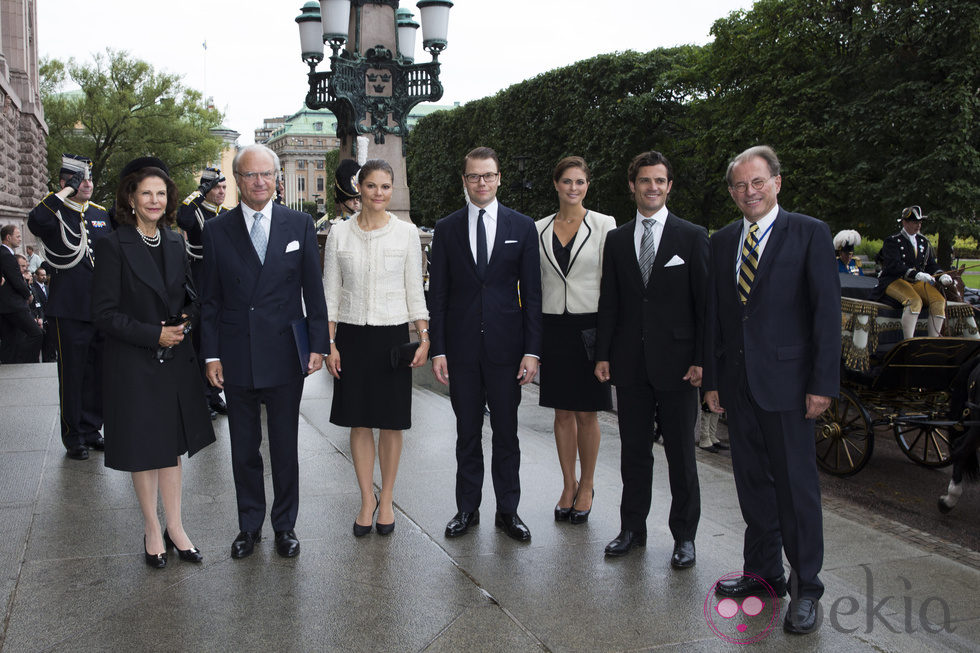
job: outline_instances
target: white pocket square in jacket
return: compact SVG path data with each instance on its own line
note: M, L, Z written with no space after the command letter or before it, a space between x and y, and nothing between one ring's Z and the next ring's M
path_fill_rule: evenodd
M505 240L504 244L511 244L518 243L518 240Z
M298 240L294 240L287 244L285 251L286 254L290 252L299 250L299 244Z
M677 255L674 255L665 265L664 267L671 267L675 266L684 265L685 261Z

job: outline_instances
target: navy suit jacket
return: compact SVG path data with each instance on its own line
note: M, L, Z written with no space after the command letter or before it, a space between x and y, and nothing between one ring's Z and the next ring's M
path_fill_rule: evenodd
M303 318L303 303L308 317L310 351L329 353L327 314L316 237L310 215L273 204L265 264L260 262L245 226L241 205L206 222L202 238L204 250L204 276L201 313L201 359L220 358L225 381L238 386L261 388L282 385L305 373L305 365L300 367L291 322ZM296 245L287 252L287 247L295 241Z
M656 389L674 391L692 388L683 378L691 365L702 366L708 256L708 242L706 229L682 219L669 211L653 264L649 283L644 286L634 243L635 220L631 220L606 235L599 305L595 361L610 361L611 384L627 386L649 381ZM672 261L683 261L676 265L666 266Z
M742 219L730 224L711 236L707 334L703 389L719 391L719 402L724 406L742 380L740 362L743 358L750 395L762 409L773 412L805 409L805 394L838 397L841 348L840 284L829 227L824 222L780 208L765 246L748 302L743 307L736 288L736 267L742 243Z
M430 278L429 299L431 355L446 355L448 364L476 362L481 356L481 339L489 359L493 363L517 365L525 354L540 356L542 336L540 263L536 228L531 219L498 203L497 226L485 280L479 280L468 236L467 207L462 208L437 222L433 238L429 264Z

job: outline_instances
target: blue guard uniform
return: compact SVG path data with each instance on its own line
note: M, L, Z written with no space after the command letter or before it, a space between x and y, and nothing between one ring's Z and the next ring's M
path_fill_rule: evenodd
M46 258L53 270L49 291L46 313L56 341L59 378L62 441L72 458L87 458L79 447L102 448L102 352L103 338L91 322L91 294L95 261L93 255L94 243L112 231L106 208L89 201L64 200L52 193L47 196L30 212L27 225L30 231L42 241ZM79 168L90 168L91 160L66 154L63 158L62 179L82 171L90 194L91 188L88 172Z

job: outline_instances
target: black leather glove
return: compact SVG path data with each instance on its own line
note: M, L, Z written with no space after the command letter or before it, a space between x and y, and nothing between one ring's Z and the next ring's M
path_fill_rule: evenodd
M72 188L72 192L67 197L72 197L77 193L81 184L85 179L85 171L76 171L66 183L65 185Z
M202 180L198 188L198 190L202 196L206 196L209 191L213 190L217 186L219 182L219 178L213 178L215 179Z

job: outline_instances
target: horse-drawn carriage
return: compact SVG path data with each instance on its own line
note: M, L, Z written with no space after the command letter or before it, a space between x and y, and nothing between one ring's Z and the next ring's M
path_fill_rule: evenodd
M951 430L965 428L963 415L950 415L950 397L958 389L965 390L967 364L980 354L980 337L973 308L965 302L947 301L944 338L919 337L903 340L900 320L901 309L866 299L876 279L842 275L842 350L840 395L816 421L816 460L821 469L836 476L849 476L861 471L873 453L875 429L889 425L900 448L912 461L928 467L944 467L952 462L950 454Z

